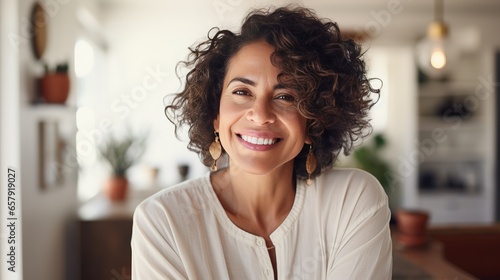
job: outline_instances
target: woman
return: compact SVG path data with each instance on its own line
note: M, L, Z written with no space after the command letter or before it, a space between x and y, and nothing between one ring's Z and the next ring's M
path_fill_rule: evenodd
M353 40L343 39L336 24L327 20L321 20L311 11L304 8L285 7L267 11L259 10L248 14L238 35L227 30L217 30L213 36L193 49L185 65L193 69L187 75L185 87L165 110L176 127L189 126L190 149L199 153L203 162L214 170L203 177L187 181L158 193L141 204L135 211L132 244L133 256L132 279L390 279L392 266L390 233L388 225L390 214L385 193L374 177L360 170L331 168L341 150L348 154L355 140L363 136L369 127L366 116L373 103L369 95L377 91L372 89L366 76L360 48ZM221 153L227 155L228 164L224 169L216 165Z

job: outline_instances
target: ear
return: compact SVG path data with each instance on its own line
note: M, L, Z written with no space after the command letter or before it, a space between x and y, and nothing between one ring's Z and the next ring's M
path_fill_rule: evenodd
M219 131L219 122L220 114L217 114L216 120L215 118L213 122L214 129L215 131Z
M312 144L312 141L310 137L309 136L308 129L306 129L305 133L304 131L305 135L304 143L309 145Z
M311 124L311 120L307 120L306 123L306 127L304 132L305 136L304 143L309 145L312 144L312 141L310 137L309 136L309 132L308 134Z

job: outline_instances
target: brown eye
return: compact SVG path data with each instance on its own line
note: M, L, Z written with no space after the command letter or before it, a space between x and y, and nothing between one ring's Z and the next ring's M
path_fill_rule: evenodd
M293 95L287 94L282 94L280 95L279 95L275 98L277 99L285 101L292 102L292 103L295 102L295 97Z
M232 94L246 96L244 95L249 95L248 91L239 89L235 90L232 93Z

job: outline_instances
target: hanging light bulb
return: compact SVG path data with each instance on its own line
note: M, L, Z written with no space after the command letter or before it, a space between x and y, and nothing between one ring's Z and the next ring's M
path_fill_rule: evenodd
M426 36L416 45L417 61L420 68L426 75L432 78L439 78L444 76L451 67L453 63L458 57L458 50L451 41L448 35L448 28L442 18L443 8L443 4L442 0L436 0L435 15L435 20L429 25Z
M441 48L435 48L432 53L431 56L430 62L432 67L439 70L440 69L444 68L446 65L446 55L443 49Z

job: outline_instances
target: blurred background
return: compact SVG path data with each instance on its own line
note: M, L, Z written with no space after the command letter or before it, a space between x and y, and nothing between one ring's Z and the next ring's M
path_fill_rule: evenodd
M8 166L14 168L19 174L16 196L19 225L16 229L17 249L23 256L17 260L17 278L7 272L7 264L3 261L1 275L6 279L130 279L129 252L130 225L133 209L145 197L183 180L203 175L209 170L201 164L196 154L189 152L184 131L178 140L163 111L169 94L179 91L182 85L177 77L176 64L187 57L189 47L205 39L210 28L215 26L237 31L242 19L251 8L293 3L289 1L197 0L178 1L156 0L2 0L0 6L0 104L2 183ZM500 2L492 0L470 1L463 0L447 1L376 0L348 1L304 0L296 3L315 9L319 15L337 21L342 31L363 44L370 77L381 78L373 81L375 88L383 84L380 100L372 110L373 136L359 143L353 156L343 157L337 165L362 167L376 174L389 195L393 212L399 209L420 209L429 213L431 227L494 226L500 218L497 166L499 145L497 131L499 101L497 97L500 61ZM110 186L113 177L126 178L127 186ZM2 252L6 251L9 232L2 226ZM2 190L2 221L6 220L6 193Z

